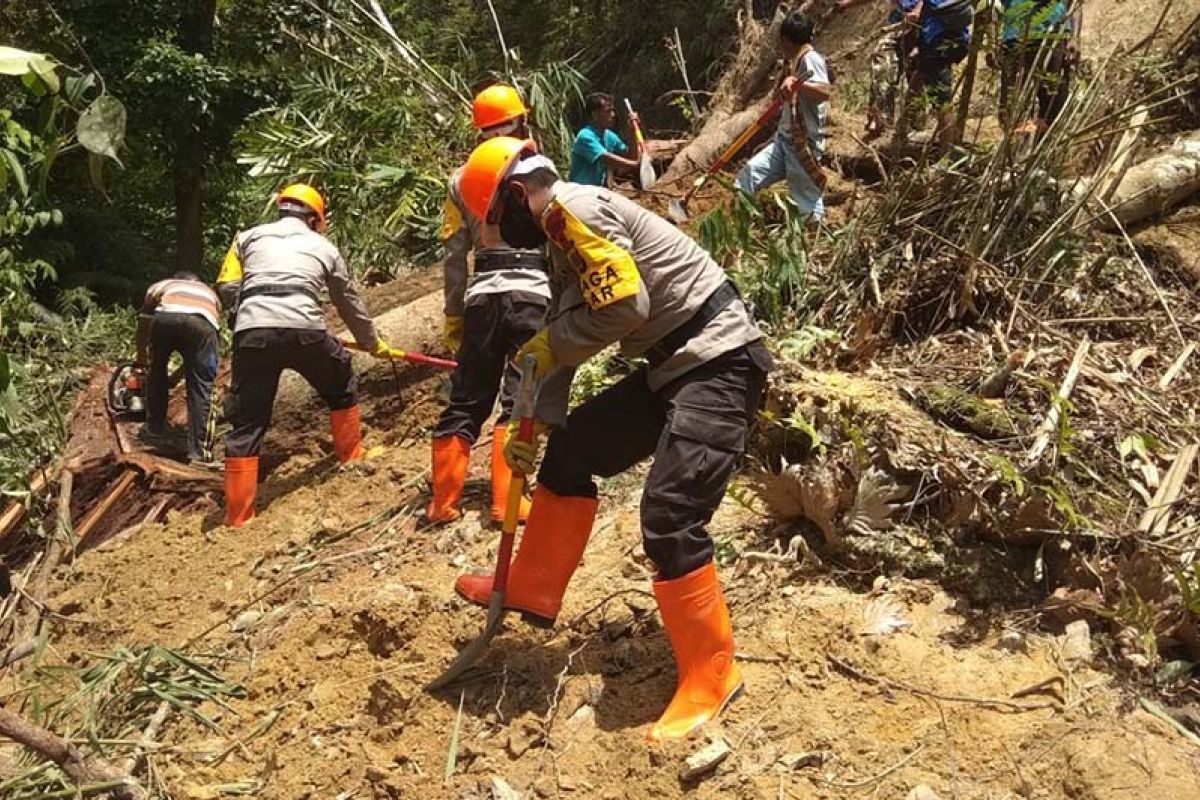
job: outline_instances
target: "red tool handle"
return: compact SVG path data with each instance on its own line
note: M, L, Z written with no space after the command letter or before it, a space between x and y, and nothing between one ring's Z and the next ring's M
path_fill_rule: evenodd
M492 592L502 594L506 591L510 565L521 503L524 493L526 474L514 471L510 485L502 528L502 533L497 555L496 567L493 574ZM521 379L513 411L519 418L517 433L518 442L529 443L535 439L535 420L534 415L536 396L536 356L527 356L521 367Z
M739 135L713 163L708 169L701 180L694 185L684 197L683 204L686 205L687 201L708 178L720 170L744 147L746 143L776 115L781 111L785 98L780 97L773 101L756 120Z
M424 365L447 370L454 370L458 366L456 361L410 352L403 352L402 355L394 357L411 363ZM366 352L364 348L355 341L339 340L344 347L351 350Z
M454 370L458 366L456 361L417 353L408 353L407 351L402 359L412 363L425 365L447 370Z

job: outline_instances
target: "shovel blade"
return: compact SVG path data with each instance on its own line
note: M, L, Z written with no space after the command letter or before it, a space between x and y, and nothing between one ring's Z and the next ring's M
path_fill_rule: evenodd
M657 177L651 160L647 155L643 155L640 162L640 170L639 175L641 187L643 191L651 188L657 181Z
M500 627L504 614L504 592L493 592L490 598L487 619L483 631L459 653L443 673L426 685L426 689L432 691L445 687L457 679L471 667L483 654Z
M674 223L680 225L685 224L689 218L685 207L679 199L670 199L668 206L668 214Z

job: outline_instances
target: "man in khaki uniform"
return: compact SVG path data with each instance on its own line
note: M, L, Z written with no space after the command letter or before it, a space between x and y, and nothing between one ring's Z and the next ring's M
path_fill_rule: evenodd
M451 377L450 402L435 426L432 445L432 498L425 516L434 525L458 520L471 449L500 396L500 413L493 428L491 519L501 521L512 474L501 452L520 374L510 363L515 352L543 325L550 297L546 258L542 249L519 249L507 245L494 227L485 225L466 210L459 193L460 168L450 178L441 234L445 249L444 272L445 344L456 353L457 367ZM473 100L473 122L482 140L502 135L528 138L527 110L513 86L497 83L482 90ZM528 513L528 503L523 503L519 518L523 522ZM467 258L473 250L473 272Z
M461 180L462 197L474 215L497 224L507 242L528 247L548 238L552 246L554 300L548 324L517 355L536 355L539 375L545 377L537 412L540 431L552 426L523 540L511 568L506 603L534 624L551 625L591 533L598 503L595 476L613 476L653 456L642 499L641 520L645 550L659 570L653 587L679 669L675 697L650 732L650 739L683 737L718 714L741 689L729 617L713 563L714 545L706 529L744 452L748 428L760 404L771 359L745 306L722 270L699 245L662 218L603 188L560 182L550 160L536 153L531 142L502 137L479 145L468 161ZM648 365L566 414L572 370L615 341L627 356L645 356ZM486 605L491 590L491 575L463 575L455 586L470 601ZM526 446L510 437L505 453L516 470L531 472L537 456L537 444Z
M223 300L235 313L231 385L227 397L227 415L232 427L225 443L226 524L237 528L253 518L261 444L268 428L282 370L295 369L318 393L330 409L334 451L339 462L345 463L362 456L359 406L351 357L343 345L327 331L320 293L325 290L360 347L382 359L397 353L381 339L354 285L347 266L336 246L325 237L325 200L317 190L305 184L293 184L276 196L280 219L239 233L227 254L216 283Z

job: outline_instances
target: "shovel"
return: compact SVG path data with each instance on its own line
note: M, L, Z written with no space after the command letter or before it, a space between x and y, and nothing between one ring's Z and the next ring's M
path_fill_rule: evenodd
M514 471L509 489L485 626L481 634L463 649L444 672L427 685L428 691L444 687L462 675L484 652L499 628L505 612L504 605L513 546L526 479L524 474ZM534 379L537 357L527 356L521 366L521 379L512 414L519 419L518 439L523 442L532 442L534 433L534 411L536 396L536 383Z
M714 174L720 170L781 110L784 100L780 98L774 101L750 126L740 134L695 183L682 199L672 199L668 205L668 214L675 223L681 225L688 221L687 204L696 191Z
M433 367L446 370L453 370L457 368L457 362L452 360L439 358L418 353L406 352L402 351L399 355L391 356L392 361L403 360L411 363ZM345 348L361 352L366 352L364 348L356 342L342 340L341 343Z
M640 125L633 117L633 109L627 97L624 101L629 116L640 154L639 179L642 191L650 189L658 180L650 157L646 150L644 137Z

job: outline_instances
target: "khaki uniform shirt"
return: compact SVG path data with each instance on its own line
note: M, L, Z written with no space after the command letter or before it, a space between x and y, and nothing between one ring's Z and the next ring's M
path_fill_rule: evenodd
M369 352L374 350L378 337L375 325L353 283L347 266L338 249L324 236L312 230L299 218L285 217L239 233L227 254L216 283L226 305L236 308L235 333L260 328L326 330L326 322L318 299L324 289L358 344ZM294 293L254 294L252 289L263 286L296 288Z
M728 280L726 273L699 244L663 218L604 188L560 182L553 187L553 198L541 217L552 246L554 299L549 325L550 347L558 363L573 369L610 344L619 341L622 355L639 357L690 319L713 292ZM650 389L657 390L698 366L739 347L762 338L742 300L736 299L719 312L702 330L648 374ZM552 373L539 399L538 418L553 425L564 422L571 369Z
M446 316L463 316L467 304L471 298L480 295L520 291L550 299L549 279L546 271L538 269L505 269L472 275L468 263L468 253L510 252L514 250L500 239L498 232L487 226L467 211L459 190L461 167L450 179L440 235L445 249L444 272L444 312Z

